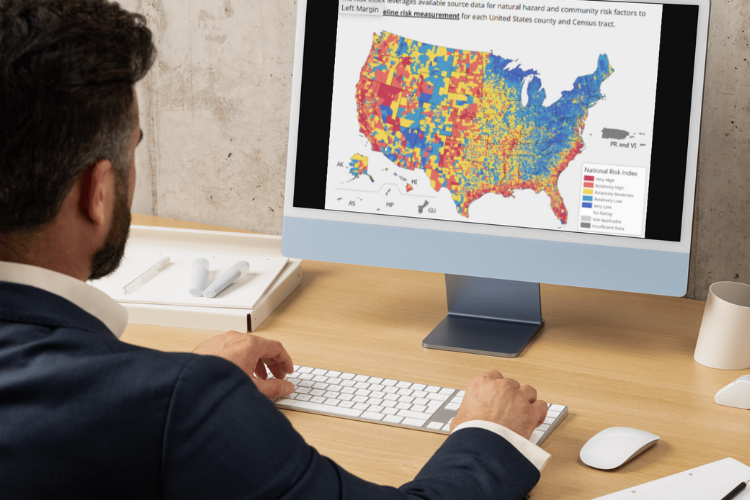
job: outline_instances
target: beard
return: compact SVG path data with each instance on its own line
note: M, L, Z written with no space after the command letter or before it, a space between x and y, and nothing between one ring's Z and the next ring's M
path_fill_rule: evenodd
M128 182L123 178L122 182L118 182L111 226L104 243L95 253L92 258L91 273L89 280L96 280L104 277L114 272L119 266L123 257L128 237L131 220L131 215L127 200Z

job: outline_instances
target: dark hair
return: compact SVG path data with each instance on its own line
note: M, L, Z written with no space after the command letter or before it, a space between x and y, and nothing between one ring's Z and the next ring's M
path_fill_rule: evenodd
M118 4L102 0L0 0L0 234L39 229L53 220L76 179L89 167L104 159L112 161L119 183L127 183L130 158L128 145L137 120L134 103L133 85L147 74L155 57L152 35L143 16L125 11Z

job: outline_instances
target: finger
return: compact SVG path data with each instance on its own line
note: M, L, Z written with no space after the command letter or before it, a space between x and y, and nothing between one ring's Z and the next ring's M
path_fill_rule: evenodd
M262 360L259 360L256 365L254 372L255 375L259 378L264 380L267 379L267 375L266 366L263 362Z
M266 359L261 360L266 363L267 367L276 378L283 379L287 376L287 372L284 367L280 366L275 359L266 358Z
M295 388L291 382L284 380L277 379L263 380L254 377L253 380L260 391L269 398L273 399L291 394Z
M488 372L483 375L484 377L492 379L502 379L504 378L500 371L496 371L498 370L495 370Z
M278 364L283 373L293 373L293 363L291 358L280 342L256 337L255 340L255 355L260 359L265 359L267 365L271 366L274 364Z
M542 400L536 400L532 405L532 411L537 412L537 423L536 427L542 424L545 420L547 415L548 409L547 403Z
M529 385L525 385L519 389L523 395L530 403L534 403L537 399L537 393L536 389Z
M507 378L503 379L508 386L509 384L512 388L516 389L520 389L521 387L520 383L513 379L512 379Z

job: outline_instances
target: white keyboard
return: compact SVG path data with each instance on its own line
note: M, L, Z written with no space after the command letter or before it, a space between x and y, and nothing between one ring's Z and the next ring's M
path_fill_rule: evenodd
M295 385L295 392L288 396L276 399L274 403L279 408L302 411L440 433L448 434L450 423L462 402L465 391L455 389L363 375L295 365L293 373L285 378ZM539 445L544 441L567 415L568 407L549 403L546 421L534 431L530 439L532 443Z

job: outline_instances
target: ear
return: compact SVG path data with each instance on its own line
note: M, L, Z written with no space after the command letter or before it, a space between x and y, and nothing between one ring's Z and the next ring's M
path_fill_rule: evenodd
M114 201L115 196L114 183L114 173L112 170L112 163L108 160L101 160L94 165L86 169L80 178L81 187L80 194L79 206L82 216L96 225L101 225L106 226Z

